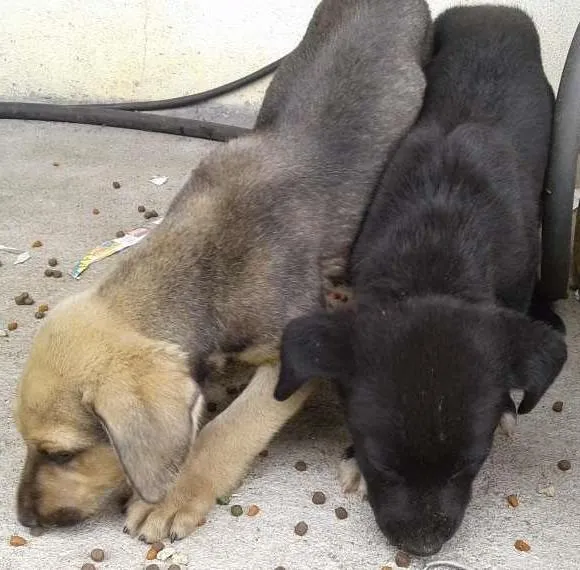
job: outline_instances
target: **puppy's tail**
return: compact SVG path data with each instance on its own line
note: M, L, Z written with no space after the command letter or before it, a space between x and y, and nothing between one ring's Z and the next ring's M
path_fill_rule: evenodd
M562 334L566 335L566 328L564 323L560 316L555 311L552 304L541 292L538 282L535 287L530 306L528 310L528 315L532 320L544 322Z

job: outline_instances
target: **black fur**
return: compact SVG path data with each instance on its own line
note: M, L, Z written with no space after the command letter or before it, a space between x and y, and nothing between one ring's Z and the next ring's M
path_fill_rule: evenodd
M419 121L403 143L382 178L352 254L351 270L354 304L333 313L320 313L292 321L284 333L281 378L275 396L282 400L312 376L335 380L343 397L357 462L367 483L369 499L380 528L394 544L420 556L436 553L458 528L470 498L472 482L487 457L501 414L514 409L509 390L522 389L525 393L518 412L530 412L557 376L567 358L564 337L552 327L528 317L538 266L539 207L550 140L553 96L542 69L538 36L531 20L519 9L483 6L454 8L441 15L435 23L435 55L426 72L428 82L424 106ZM557 324L558 318L536 298L532 316Z

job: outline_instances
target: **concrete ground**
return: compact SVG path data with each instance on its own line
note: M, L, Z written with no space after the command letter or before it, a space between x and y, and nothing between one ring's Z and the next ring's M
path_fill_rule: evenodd
M141 203L162 213L200 157L219 144L170 136L104 128L42 123L1 121L0 126L0 244L27 250L34 239L43 241L43 247L30 250L32 258L22 265L13 265L14 256L0 252L0 329L17 320L19 329L0 339L0 482L0 569L80 569L92 548L104 548L107 557L97 568L127 570L144 568L147 547L123 534L121 515L108 515L74 529L52 530L35 539L15 520L15 492L25 452L12 422L11 409L15 387L39 322L34 317L34 307L16 306L13 297L23 291L52 306L71 293L82 290L101 277L117 260L113 257L94 265L77 282L66 275L60 280L43 276L48 257L58 257L61 269L68 271L88 250L122 230L149 225L136 210ZM394 552L378 531L367 503L341 495L335 474L338 459L347 441L338 407L328 391L320 394L271 444L268 457L258 459L232 501L243 506L257 504L262 511L255 517L233 517L228 506L218 506L210 513L207 524L176 547L189 556L189 568L209 570L237 569L267 570L282 566L289 570L375 570L394 565ZM559 305L569 330L570 359L562 375L532 414L522 418L513 440L499 434L490 457L475 484L473 500L459 532L434 559L453 561L475 570L572 570L580 567L580 456L580 403L578 338L580 334L580 305L571 299ZM246 108L231 113L229 119L240 124L253 122ZM23 535L29 544L18 548L7 545L11 534ZM326 492L327 502L319 507L312 503L311 494L318 490ZM294 526L303 519L310 528L303 538L294 534ZM514 550L515 539L524 539L532 546L529 553ZM169 176L168 183L157 188L147 180L156 175ZM210 106L202 111L214 118L224 118L223 110ZM563 458L572 461L569 472L560 472L555 464ZM347 520L338 520L333 511L343 505L349 512ZM536 491L552 483L556 495L550 498ZM506 495L517 494L520 504L516 509L507 505ZM304 460L309 468L302 473L293 468L296 460ZM562 413L551 411L554 400L565 401ZM412 568L423 569L427 561L413 560ZM121 189L111 187L114 180L121 182Z

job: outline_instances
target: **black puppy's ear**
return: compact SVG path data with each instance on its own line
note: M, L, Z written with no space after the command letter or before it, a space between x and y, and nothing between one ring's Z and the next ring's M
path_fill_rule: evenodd
M559 374L567 358L567 349L564 336L553 328L539 321L532 321L523 315L509 311L505 311L505 322L508 341L504 347L509 351L506 355L511 369L509 389L523 389L524 397L518 408L518 413L523 414L530 412L537 404L543 395Z
M339 311L332 313L320 312L312 315L298 318L290 322L285 328L282 339L281 356L281 369L278 383L274 395L276 400L282 401L288 398L305 383L311 379L336 379L343 376L352 361L352 351L349 340L349 326L350 320L346 311Z

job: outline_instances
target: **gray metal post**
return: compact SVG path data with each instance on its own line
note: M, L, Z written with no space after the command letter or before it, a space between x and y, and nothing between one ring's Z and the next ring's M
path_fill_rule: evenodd
M560 83L556 102L552 140L544 201L542 233L541 287L544 294L550 300L567 298L570 263L570 250L573 200L580 139L580 23L571 44Z

